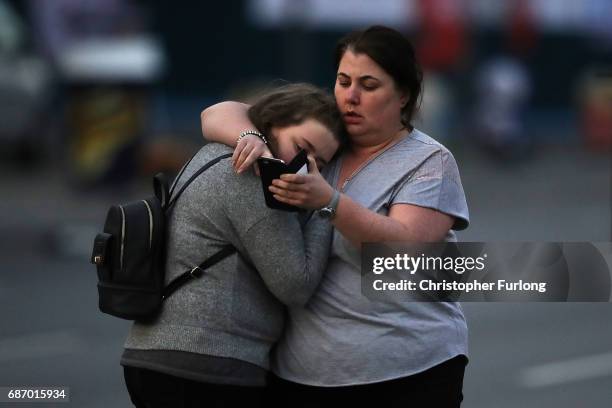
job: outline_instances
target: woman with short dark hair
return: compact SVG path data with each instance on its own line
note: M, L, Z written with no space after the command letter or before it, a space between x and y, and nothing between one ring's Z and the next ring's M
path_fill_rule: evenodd
M416 302L400 297L370 299L361 292L360 243L385 241L432 242L456 240L454 231L468 226L468 210L455 159L444 146L415 128L411 123L421 91L422 75L411 44L403 35L388 27L374 26L350 34L339 42L336 55L337 73L334 94L349 137L349 144L340 157L327 167L327 180L317 173L302 175L284 175L269 188L281 202L317 211L335 226L329 263L320 286L305 307L290 309L287 328L274 353L273 370L278 377L276 384L293 392L292 406L342 406L349 398L363 406L409 406L456 407L460 405L464 370L467 360L467 326L460 304L452 302ZM226 103L202 112L203 128L207 137L230 144L240 127L222 127L218 121L225 113L239 119L247 116L234 104ZM237 168L244 168L266 150L258 140L252 138L239 142L234 154Z

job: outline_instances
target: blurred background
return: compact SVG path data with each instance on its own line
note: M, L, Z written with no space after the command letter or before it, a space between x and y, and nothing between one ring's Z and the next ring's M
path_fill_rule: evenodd
M2 189L0 232L0 386L70 386L73 407L130 407L118 361L129 324L97 312L96 274L89 258L93 236L101 228L108 206L150 194L151 175L162 169L173 173L203 144L198 116L202 109L224 99L248 100L257 90L279 80L312 82L332 90L334 81L333 50L336 41L348 31L376 23L395 27L412 39L427 75L418 126L451 149L458 161L472 219L470 228L458 236L464 241L611 241L612 83L612 2L605 0L377 0L246 0L215 2L191 2L108 0L0 0L0 177ZM464 387L465 407L609 407L612 402L612 308L609 303L497 304L465 303L472 349Z

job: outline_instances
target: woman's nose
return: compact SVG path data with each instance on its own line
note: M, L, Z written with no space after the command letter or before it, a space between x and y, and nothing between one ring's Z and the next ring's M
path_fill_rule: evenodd
M347 91L346 98L348 103L353 104L358 104L360 100L359 90L354 86L351 86Z

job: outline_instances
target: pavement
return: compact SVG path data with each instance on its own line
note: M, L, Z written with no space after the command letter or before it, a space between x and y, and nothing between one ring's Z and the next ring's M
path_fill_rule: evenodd
M121 191L77 192L67 184L61 169L44 167L24 173L0 164L0 179L4 193L1 201L0 246L0 387L35 386L70 386L71 400L69 404L21 403L17 406L131 407L118 362L129 323L101 314L97 309L96 278L94 268L88 262L93 236L101 227L108 205L147 195L150 190L145 182L138 181ZM610 407L612 399L612 303L463 303L470 331L470 359L464 385L464 407L538 407L573 408ZM458 237L466 241L611 241L610 156L585 152L577 146L540 148L533 159L512 165L502 165L471 150L457 149L455 155L459 164L471 214L471 227Z

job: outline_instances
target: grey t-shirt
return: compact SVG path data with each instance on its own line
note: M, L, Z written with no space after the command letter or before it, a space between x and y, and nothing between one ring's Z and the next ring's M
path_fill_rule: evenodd
M340 386L373 383L407 376L427 369L460 354L467 355L467 325L459 303L426 302L409 302L399 297L371 300L361 293L360 252L335 229L328 267L317 290L305 307L291 307L285 332L273 354L272 369L280 377L300 383L318 386ZM403 139L370 161L344 185L343 192L362 205L385 216L393 204L406 203L436 209L455 217L454 229L465 229L468 224L468 210L456 163L451 153L442 145L423 133L415 129ZM341 162L337 161L330 170L331 182L336 182ZM450 231L446 240L455 240L454 232Z

